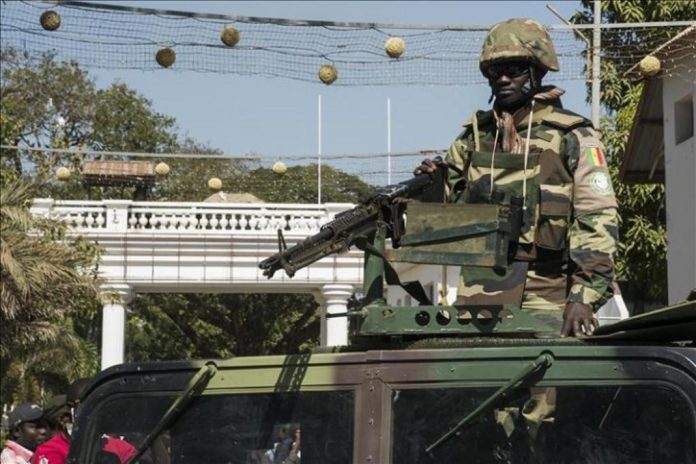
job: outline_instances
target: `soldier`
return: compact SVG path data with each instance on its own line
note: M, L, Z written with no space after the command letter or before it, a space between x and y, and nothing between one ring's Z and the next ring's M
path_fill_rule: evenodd
M493 110L476 112L450 147L446 160L449 167L448 184L449 202L522 204L522 226L508 271L502 274L483 268L462 268L458 288L457 304L490 304L513 303L560 329L561 336L591 334L598 325L594 312L612 296L611 282L614 276L613 256L617 240L617 205L599 136L589 120L562 107L560 97L565 91L553 86L542 86L542 79L548 71L559 71L559 66L552 42L544 27L532 19L513 19L494 25L486 37L480 58L480 70L488 80L494 101ZM425 160L415 173L435 171L433 161Z

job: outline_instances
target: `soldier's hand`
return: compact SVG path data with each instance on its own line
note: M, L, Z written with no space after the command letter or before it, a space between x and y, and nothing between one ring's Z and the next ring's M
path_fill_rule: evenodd
M599 325L591 306L582 303L574 302L568 302L564 308L563 319L563 325L560 333L561 337L572 336L592 335L594 331Z
M423 160L421 164L414 171L414 175L420 175L421 173L425 173L429 175L433 175L439 166L446 168L448 165L446 161L438 157L434 160L428 159Z

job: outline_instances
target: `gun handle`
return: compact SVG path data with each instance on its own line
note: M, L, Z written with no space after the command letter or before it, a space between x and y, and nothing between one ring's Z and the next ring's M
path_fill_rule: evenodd
M432 175L432 184L428 187L424 189L422 193L417 199L422 202L435 203L446 203L446 197L445 193L446 191L447 169L440 165L436 171Z

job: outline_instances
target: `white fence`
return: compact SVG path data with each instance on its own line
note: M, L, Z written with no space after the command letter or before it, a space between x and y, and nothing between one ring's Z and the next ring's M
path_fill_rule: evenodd
M254 204L146 202L137 202L126 200L82 201L57 201L50 199L36 199L31 211L36 215L61 219L67 223L71 229L78 233L120 232L124 233L173 232L179 234L185 233L196 234L263 234L276 235L278 228L289 234L310 234L318 231L322 224L333 219L336 213L351 208L351 204L338 203L318 205L305 205L258 203Z

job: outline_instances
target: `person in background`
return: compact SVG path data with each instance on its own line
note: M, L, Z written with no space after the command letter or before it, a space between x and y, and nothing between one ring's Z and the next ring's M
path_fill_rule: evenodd
M47 440L51 438L56 434L66 427L71 420L71 414L70 409L67 404L66 394L52 396L44 405L44 417L49 428Z
M301 464L301 430L299 425L293 427L293 432L294 440L289 454L287 458L283 462L283 464Z
M82 378L72 383L68 389L65 396L65 405L55 404L54 407L57 411L65 410L66 407L69 412L69 416L65 414L58 414L63 419L55 421L55 433L49 440L37 447L31 461L32 464L64 464L69 453L70 445L70 435L75 417L75 411L80 401L80 399L91 379Z
M36 448L47 439L48 428L43 417L44 415L42 408L35 404L27 403L21 403L9 414L8 423L10 431L10 439L6 442L5 447L0 454L0 464L28 464Z

